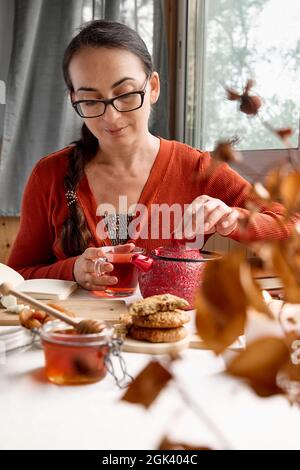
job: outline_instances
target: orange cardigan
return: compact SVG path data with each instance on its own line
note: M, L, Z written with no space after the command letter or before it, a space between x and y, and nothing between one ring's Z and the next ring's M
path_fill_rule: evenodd
M20 228L7 263L26 278L55 278L73 280L73 268L76 257L66 257L61 248L60 241L62 225L68 214L63 180L67 170L69 154L74 147L70 146L41 159L34 168L26 186L22 202ZM240 212L247 214L245 207L250 184L226 164L220 164L213 173L205 171L212 160L208 153L197 150L178 142L161 139L159 151L139 200L150 209L151 204L190 204L197 196L205 194L223 200L228 206L237 208ZM260 205L261 212L255 215L246 233L241 234L238 228L228 236L236 241L252 241L264 239L284 239L289 237L292 227L291 222L281 229L275 219L282 218L282 205L273 203L272 208ZM104 242L97 237L96 228L99 219L96 215L97 206L85 175L84 174L77 190L77 196L86 218L87 223L92 235L91 246L103 246ZM148 251L170 241L161 239L136 240L138 245L144 247Z

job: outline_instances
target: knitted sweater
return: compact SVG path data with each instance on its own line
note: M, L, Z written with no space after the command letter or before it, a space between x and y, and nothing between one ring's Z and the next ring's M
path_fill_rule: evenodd
M67 171L69 154L74 148L70 146L41 159L34 168L25 189L21 209L20 228L7 263L26 278L55 278L73 280L73 268L76 257L67 257L61 249L61 228L68 214L68 209L64 186L64 177ZM246 205L250 198L248 194L251 185L225 163L216 166L212 172L210 168L211 158L209 154L175 141L160 139L160 148L138 202L146 206L149 214L153 205L167 204L171 206L176 203L183 208L200 195L206 195L223 200L228 206L237 208L246 217L248 213ZM270 206L259 204L260 212L255 214L246 232L236 229L228 236L232 239L243 242L289 238L293 224L279 224L277 220L282 219L283 207L275 202ZM89 185L87 178L84 174L80 181L76 192L78 201L84 213L92 238L90 245L95 247L111 244L109 240L100 239L96 231L99 216L96 215L97 205ZM136 243L148 251L162 245L169 244L170 240L164 238L161 232L158 238L139 238ZM151 217L146 220L150 235Z

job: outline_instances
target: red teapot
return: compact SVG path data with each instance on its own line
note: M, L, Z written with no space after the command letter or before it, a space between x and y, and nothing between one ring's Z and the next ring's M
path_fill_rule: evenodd
M164 247L160 247L150 252L150 256L146 256L139 254L133 256L131 261L139 270L139 284L141 293L143 297L148 297L153 295L169 293L183 298L188 301L191 309L193 308L196 291L201 283L204 268L207 262L220 257L220 255L216 253L189 248L183 243L173 241L171 246Z

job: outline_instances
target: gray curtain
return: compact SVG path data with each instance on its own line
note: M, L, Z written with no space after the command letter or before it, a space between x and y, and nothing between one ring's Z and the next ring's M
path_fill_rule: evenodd
M1 92L2 90L4 94L3 96L0 96L0 148L1 150L3 131L4 119L6 96L6 86L8 74L9 62L11 54L13 35L14 4L14 0L1 0L0 3L0 68Z
M34 165L42 156L62 148L79 137L81 122L70 105L61 70L61 62L66 45L84 20L91 19L93 13L96 18L105 18L122 22L122 12L128 5L128 0L15 0L12 51L6 90L7 94L5 111L2 150L0 158L0 216L19 216L21 200L25 184ZM155 68L161 75L162 90L160 99L153 109L150 128L153 133L165 138L169 138L168 119L168 106L167 49L164 22L164 0L153 0L153 57ZM137 18L139 8L145 1L132 0ZM83 7L90 7L91 18L83 14Z
M153 55L154 69L159 72L161 84L161 92L160 97L156 105L153 107L151 123L151 132L156 135L166 138L169 138L169 102L168 95L169 97L168 78L168 53L166 32L165 25L165 13L164 0L154 0L153 29Z
M80 126L80 120L75 114L69 103L61 70L61 63L64 50L76 29L82 22L82 14L83 0L15 0L15 6L13 32L14 36L8 79L6 86L7 90L0 169L0 215L7 216L19 215L20 203L26 181L35 163L43 156L65 146L71 141L78 137Z

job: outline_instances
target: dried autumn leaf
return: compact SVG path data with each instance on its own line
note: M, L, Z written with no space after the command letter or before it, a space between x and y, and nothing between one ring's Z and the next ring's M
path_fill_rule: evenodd
M157 361L153 360L142 370L128 388L121 400L137 404L141 404L147 408L152 404L160 393L166 386L172 377L171 373Z
M279 138L282 138L280 139L285 140L292 136L293 132L293 129L291 128L282 128L280 129L276 129L275 131Z
M271 311L266 303L264 299L263 294L258 283L256 282L254 278L251 270L250 265L245 262L240 264L240 281L248 300L248 306L254 308L258 312L263 313L271 319L275 319Z
M284 176L284 172L282 167L280 166L271 170L266 177L264 183L264 185L273 200L280 200L280 188L282 180Z
M280 371L280 374L285 376L286 379L293 382L299 382L300 384L300 365L293 364L291 361L288 361Z
M279 276L282 281L284 290L284 298L286 302L295 303L300 303L300 266L296 264L297 258L293 258L293 254L289 253L289 241L281 244L274 244L271 246L272 258L272 263L275 273Z
M277 384L277 377L278 373L287 362L289 358L289 350L284 341L279 338L267 337L256 341L248 345L245 350L235 357L227 366L227 372L231 375L245 380L259 396L266 397L282 393L282 391Z
M225 162L230 163L234 163L239 162L243 159L242 158L241 154L235 150L232 146L232 143L229 141L225 141L221 142L218 142L217 146L216 147L212 153L213 156L216 160Z
M248 79L245 86L244 91L244 93L249 93L250 89L253 88L253 87L255 83L256 82L252 79Z
M199 334L208 347L214 350L216 354L220 354L238 338L244 331L246 318L247 300L246 296L243 291L240 281L240 264L244 259L244 255L240 252L233 252L227 257L212 262L207 265L204 274L202 285L197 294L195 303L196 313L196 325Z
M240 102L240 111L248 115L256 115L262 105L262 102L260 97L255 95L251 96L250 96L246 93L242 95Z
M294 269L300 282L300 235L297 226L295 226L293 231L292 236L286 243L288 247L289 254L288 255L289 259L292 258L293 262Z
M225 88L226 93L227 95L227 99L231 101L236 101L240 99L241 97L241 95L236 91L230 88Z
M204 446L191 446L187 444L183 443L174 442L170 441L166 436L161 442L158 448L158 450L213 450L209 448Z
M262 104L262 100L259 96L255 95L250 96L249 93L254 84L253 80L249 79L245 86L242 94L238 93L237 91L230 88L225 88L227 95L227 99L234 101L240 101L240 111L248 115L256 115L258 112Z
M217 309L210 304L208 304L201 294L197 294L195 302L195 308L197 313L196 318L196 326L199 334L207 347L213 350L216 354L220 354L228 347L234 343L241 334L243 334L245 326L246 314L242 312L228 315L229 314Z
M284 205L289 212L294 212L300 209L300 172L296 171L285 176L282 180L280 187L280 196L282 204Z

